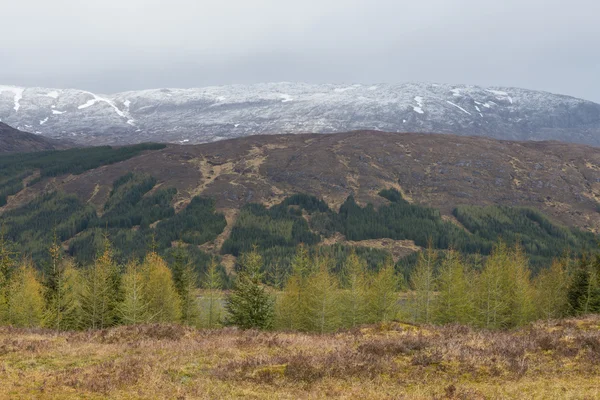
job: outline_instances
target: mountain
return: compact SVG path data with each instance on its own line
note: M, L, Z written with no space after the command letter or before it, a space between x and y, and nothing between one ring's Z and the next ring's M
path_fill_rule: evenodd
M52 139L18 130L4 123L0 122L0 154L30 152L46 150L52 150L63 149L69 147L69 143L62 141Z
M375 130L333 134L261 135L196 145L144 145L74 149L39 156L34 153L0 158L0 212L8 237L34 258L44 257L55 232L69 252L83 262L96 255L106 228L123 261L146 250L156 238L158 248L166 253L177 239L200 247L204 251L230 258L258 243L270 265L289 265L289 254L299 242L317 246L355 246L380 250L370 255L373 266L382 260L381 250L400 258L426 245L430 237L438 249L452 247L469 254L488 254L498 237L521 242L538 266L568 250L577 253L596 247L597 233L600 229L600 148L556 142L518 142L451 135L386 133Z
M366 129L393 132L451 133L461 135L482 136L506 140L555 140L600 146L600 104L571 97L526 89L439 84L409 83L405 84L349 85L286 83L251 84L191 89L160 89L124 92L111 95L101 95L82 90L66 89L26 88L0 85L0 120L17 127L54 138L68 138L85 145L138 143L148 141L194 144L258 134L304 133L329 133Z

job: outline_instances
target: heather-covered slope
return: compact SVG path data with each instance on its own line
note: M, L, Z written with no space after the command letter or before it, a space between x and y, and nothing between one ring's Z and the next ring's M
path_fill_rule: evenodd
M51 139L46 137L17 130L1 122L0 123L0 154L30 152L46 150L51 150L62 149L70 147L68 142Z

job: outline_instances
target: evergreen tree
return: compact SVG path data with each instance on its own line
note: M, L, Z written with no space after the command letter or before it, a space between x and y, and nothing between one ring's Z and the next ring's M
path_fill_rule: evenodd
M304 244L300 244L297 248L294 256L291 262L291 274L288 278L283 291L277 302L276 324L279 329L294 330L301 329L307 325L307 315L305 298L306 290L307 276L312 269L311 264L311 260L307 248Z
M0 230L0 325L8 322L8 318L7 314L8 310L8 290L12 274L16 267L14 258L16 254L12 250L10 244L6 239L4 235L4 226Z
M159 322L163 323L180 321L182 315L181 306L181 301L174 284L171 271L168 267L166 263L156 252L152 251L147 255L143 265L144 291L144 298L148 305L149 320L152 322Z
M205 327L211 329L220 326L222 321L221 310L221 301L219 296L219 292L222 288L223 283L218 269L218 265L215 258L213 256L205 275L204 287L206 295L206 302L204 324Z
M122 299L120 288L120 275L118 266L114 261L112 248L107 238L104 239L104 248L100 255L96 257L94 263L86 272L82 294L82 302L83 320L84 326L94 329L100 329L112 326L116 324L118 320L118 315L117 308Z
M197 283L198 279L195 271L190 263L187 263L183 270L181 278L181 292L179 292L181 300L181 320L184 324L192 326L198 326L200 323L200 308L197 295L198 289Z
M178 243L174 251L174 261L171 268L174 284L181 301L181 321L185 324L193 326L197 326L200 322L200 309L197 297L197 286L198 278L189 258L185 251L182 243Z
M243 329L268 329L272 326L274 315L274 299L266 290L262 283L263 273L260 271L263 263L262 259L255 246L252 251L241 256L241 268L236 279L233 290L227 298L225 308L226 306L227 316L226 323L229 325L236 325Z
M529 262L521 245L516 244L510 252L510 261L508 265L508 269L509 275L507 279L509 284L509 292L507 293L510 311L510 315L509 326L514 327L521 326L533 320L535 315L534 294L534 290L531 283Z
M141 267L139 263L135 261L131 261L127 266L126 271L122 280L124 299L118 309L122 323L128 325L138 324L148 322L149 318L148 306L148 302L144 296L146 295L144 275Z
M5 288L10 280L12 273L16 267L15 259L16 253L12 249L12 247L8 240L6 239L3 231L4 229L2 226L0 229L0 288Z
M577 315L584 315L590 313L600 312L600 258L591 259L585 255L581 259L573 275L572 281L567 293L569 306L572 314Z
M494 249L492 253L485 262L484 269L478 277L477 284L477 289L476 320L478 325L487 328L499 328L508 326L510 319L510 299L507 298L510 294L508 276L506 270L510 262L510 256L506 243L500 242Z
M437 261L437 253L433 248L432 242L430 241L427 249L419 253L417 264L413 272L410 276L410 281L412 290L411 297L411 305L413 322L430 323L432 319L434 305L435 277L435 265Z
M478 278L477 289L477 307L476 319L478 325L489 328L503 328L519 326L531 321L535 312L533 290L530 280L530 273L527 259L520 246L516 245L513 249L509 249L504 242L499 242L495 247L491 255L486 261L484 269Z
M535 281L535 295L536 313L537 317L549 320L554 319L561 318L567 315L568 311L568 291L570 280L567 269L568 260L564 258L560 260L554 260L550 268L542 270L537 277Z
M439 276L437 280L437 289L438 293L435 305L435 314L434 318L436 322L441 324L454 323L466 324L472 321L473 313L473 306L471 293L471 289L468 283L465 267L458 252L450 249L441 264Z
M305 291L305 296L303 296L301 308L306 310L307 319L306 325L301 328L312 331L322 333L334 331L340 327L341 323L339 302L339 284L337 280L330 272L331 264L331 259L324 257L315 257L315 263L316 269L312 272L308 278Z
M18 327L40 327L44 312L44 306L43 287L37 277L37 273L31 261L25 260L15 273L10 282L8 290L8 322L12 325Z
M344 284L344 290L341 297L341 309L342 327L352 328L364 323L367 319L366 311L367 283L366 262L359 257L353 248L343 264L342 277Z
M367 318L367 322L386 322L394 319L398 313L399 307L398 296L397 292L399 285L399 279L395 273L393 260L389 257L379 270L379 272L373 275L367 289L365 313Z
M44 326L58 330L76 330L82 327L83 312L82 307L82 302L83 280L81 276L80 271L76 269L72 261L62 259L57 269L59 273L52 275L54 291L46 290L47 307L44 317ZM48 288L48 283L45 288Z
M173 282L177 291L181 295L184 291L184 272L186 265L190 262L183 247L184 243L180 242L174 245L173 258L173 262L171 265L172 276ZM154 236L152 237L153 247L157 246L156 245ZM151 251L157 251L154 247Z

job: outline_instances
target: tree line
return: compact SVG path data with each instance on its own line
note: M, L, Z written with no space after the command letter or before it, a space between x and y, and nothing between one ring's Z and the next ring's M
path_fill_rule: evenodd
M224 284L217 261L213 258L203 277L198 275L182 246L173 248L171 265L152 248L141 261L134 260L123 265L116 262L110 241L105 236L103 247L90 265L79 269L56 242L49 250L49 261L40 273L29 258L19 258L5 238L0 238L0 323L23 327L45 327L58 330L100 329L122 324L161 323L180 323L198 327L215 328L224 325L234 325L243 328L287 330L323 333L353 328L361 325L395 320L439 324L457 323L491 329L504 329L521 326L537 319L552 319L600 312L600 258L588 256L577 259L562 256L533 278L529 268L529 260L521 246L497 242L489 257L469 262L456 250L441 252L430 246L419 253L417 263L408 280L396 272L393 260L386 258L374 269L368 269L366 260L351 250L337 272L335 261L330 255L312 251L303 243L298 246L292 258L290 273L269 279L264 268L264 259L256 247L240 255L233 288L225 295L222 290Z
M77 267L73 260L65 256L62 247L56 242L49 248L49 260L41 271L35 268L32 260L27 257L20 259L6 240L0 236L0 323L21 327L45 327L58 330L101 329L121 324L160 323L180 323L200 327L212 328L220 326L223 317L220 301L220 290L223 285L221 267L213 258L203 277L198 276L183 247L174 248L171 255L175 261L170 266L154 249L148 252L142 261L133 260L123 265L116 262L110 241L105 237L103 247L91 264L81 268ZM199 281L203 289L201 298L198 293Z

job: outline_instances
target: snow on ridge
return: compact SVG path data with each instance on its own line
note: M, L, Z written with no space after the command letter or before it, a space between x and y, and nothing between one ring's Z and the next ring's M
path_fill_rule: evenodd
M14 93L14 99L13 97L14 105L13 109L17 112L18 112L21 106L20 101L23 97L23 93L25 90L24 88L13 86L0 86L0 93L1 93L5 91L10 91Z
M417 102L418 106L413 106L413 110L418 113L420 114L424 114L423 107L423 97L419 96L415 96L414 99L415 102Z
M498 100L502 100L506 99L512 104L513 104L513 100L512 98L507 92L503 91L488 89L486 89L486 91L495 95Z
M463 108L456 104L447 100L446 102L451 105L459 109L465 113L469 115L473 115L472 114Z
M78 109L84 109L89 107L97 103L98 101L98 99L94 98L95 99L88 100L85 104L78 106Z
M56 115L60 115L65 113L67 111L64 111L52 110L52 114Z
M22 100L24 89L22 88L16 88L15 91L14 104L14 108L15 112L18 112L21 106L20 103L21 98Z
M285 94L281 94L279 95L282 100L281 101L282 103L289 102L290 102L294 100L291 95Z
M107 104L122 118L126 119L126 123L132 126L135 126L135 120L129 114L129 112L125 112L119 109L112 100L99 96L91 92L83 91L83 93L90 95L94 98L89 100L86 103L77 107L79 109L84 109L94 105L95 103L103 102Z
M54 90L49 92L44 96L56 99L60 96L59 95L58 91Z
M358 87L356 86L352 86L350 87L336 88L335 87L334 92L339 93L343 93L347 91L356 89Z
M40 120L39 124L42 125L43 125L48 121L49 117L47 117L42 120Z

